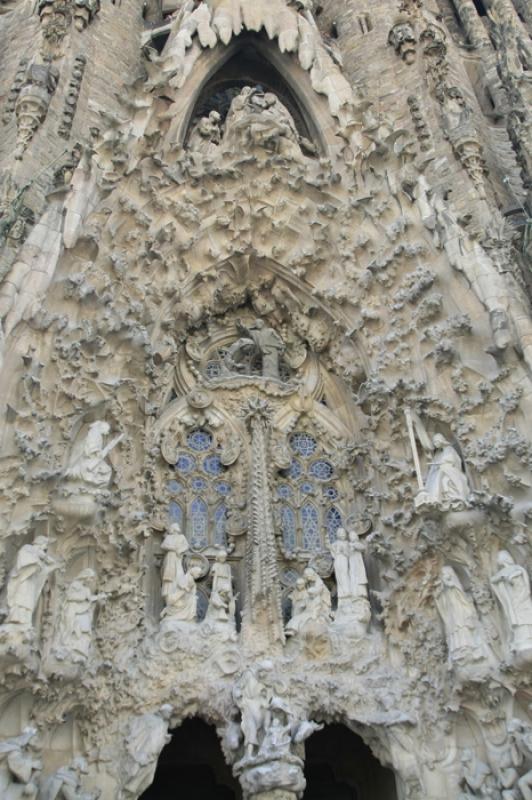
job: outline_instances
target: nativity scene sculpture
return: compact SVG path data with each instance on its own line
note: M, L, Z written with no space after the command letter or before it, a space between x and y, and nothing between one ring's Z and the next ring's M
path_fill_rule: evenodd
M274 93L265 91L261 86L245 86L232 100L224 121L218 110L212 110L196 122L189 136L188 148L196 162L196 154L212 159L218 155L238 155L252 151L257 151L295 161L304 161L304 155L316 156L316 149L310 141L299 133L290 112Z
M181 532L180 526L175 522L170 528L162 544L162 549L165 554L162 569L162 594L164 602L164 607L161 613L161 628L165 630L176 624L187 623L194 623L197 618L197 593L196 580L201 572L197 566L193 566L187 571L184 566L184 557L189 551L189 544L186 538Z
M237 330L242 336L227 348L224 359L225 365L229 372L235 372L245 375L253 374L255 362L259 363L260 374L265 378L280 380L280 366L281 358L285 350L285 343L280 335L262 319L256 319L248 326L239 321L237 325Z
M365 545L360 539L355 530L350 530L348 535L344 528L339 528L336 533L336 540L329 546L334 560L334 568L337 590L337 609L335 613L335 623L352 629L354 633L362 636L366 633L371 615L368 593L368 581L363 556Z

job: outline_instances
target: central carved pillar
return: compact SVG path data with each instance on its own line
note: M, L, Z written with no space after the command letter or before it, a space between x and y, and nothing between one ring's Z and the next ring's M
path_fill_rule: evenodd
M249 510L246 555L246 593L243 612L243 640L248 651L257 654L271 651L272 646L281 647L285 640L283 624L279 579L277 565L277 552L273 516L270 475L272 461L269 444L271 428L269 405L261 398L251 398L244 411L251 434L251 470L249 480Z

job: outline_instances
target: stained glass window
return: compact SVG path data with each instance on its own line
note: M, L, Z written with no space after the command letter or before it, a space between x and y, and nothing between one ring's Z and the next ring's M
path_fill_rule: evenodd
M227 546L226 524L227 518L227 504L224 498L231 494L231 484L226 480L221 480L228 469L221 463L218 446L209 430L198 428L193 430L186 436L185 445L178 452L175 466L176 478L169 480L166 485L170 496L177 498L170 500L168 508L169 520L179 522L193 549L200 549L211 546Z
M308 550L315 550L320 549L321 543L319 529L319 519L317 509L311 504L304 504L301 509L301 518L303 537L303 549Z
M197 429L188 434L187 439L187 445L193 450L200 452L208 451L212 444L212 437L210 433L201 429Z
M333 471L334 471L332 465L327 461L323 460L319 460L312 463L309 469L309 474L316 478L323 481L328 480L332 477Z
M331 544L336 540L336 534L338 529L342 524L342 518L340 513L336 507L332 506L327 510L326 517L326 523L328 539Z
M216 508L214 516L215 527L214 534L214 544L223 547L227 547L226 527L227 509L224 503L222 503Z
M223 466L220 459L217 455L210 455L205 458L203 462L203 468L205 472L211 475L219 475L223 470Z
M304 457L310 457L316 451L317 443L313 437L306 433L302 432L298 432L293 434L290 438L290 445L295 453Z
M321 445L313 435L304 431L294 431L289 438L289 443L293 456L289 467L279 472L280 483L276 486L276 496L280 502L279 514L280 526L284 545L287 550L299 549L310 553L325 550L336 537L336 532L342 523L342 515L339 505L341 499L337 484L337 478L333 463L323 456Z
M191 502L188 524L189 539L192 547L197 548L206 547L208 544L208 537L207 533L208 523L208 512L207 505L203 499L197 497Z
M296 531L295 514L293 510L290 506L284 505L281 508L281 526L283 542L284 545L287 550L293 550L296 546Z
M182 520L182 511L180 505L175 502L176 501L171 501L169 505L169 517L170 523L177 523L181 524Z

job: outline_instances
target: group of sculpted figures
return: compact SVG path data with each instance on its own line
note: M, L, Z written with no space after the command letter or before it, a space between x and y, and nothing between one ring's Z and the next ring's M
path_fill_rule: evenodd
M353 632L363 637L370 620L367 574L362 554L365 547L354 530L348 534L340 527L336 540L330 547L334 562L337 592L337 609L333 615L329 589L315 570L308 566L297 580L291 594L292 612L285 629L287 637L310 636L317 626L337 625L350 627ZM464 589L456 572L451 566L443 566L436 596L436 605L445 629L450 667L468 676L485 674L493 660L475 605ZM0 641L33 642L35 637L35 616L43 590L50 576L61 566L61 562L48 554L48 537L40 536L33 543L21 546L8 577L5 593L5 618L0 630ZM84 570L65 587L56 620L51 651L56 660L84 664L90 655L95 609L106 596L96 590L96 572L89 568ZM532 603L528 572L504 549L497 556L497 569L490 579L493 591L499 602L507 627L510 659L519 665L532 659ZM188 569L184 566L191 547L178 524L173 524L163 541L162 592L164 607L161 613L161 629L167 629L185 623L195 623L197 618L197 579L203 575L202 568L192 561ZM203 625L233 638L236 634L235 611L236 602L230 565L225 551L219 550L211 568L211 592Z
M316 151L312 143L300 135L289 112L274 93L264 91L260 86L246 86L233 99L224 122L219 112L214 110L198 121L191 131L188 144L190 153L202 155L202 159L212 159L219 153L231 152L236 153L248 152L254 148L260 148L269 153L294 160L303 160L302 151L309 155L315 155Z
M178 524L174 523L170 528L162 543L164 558L162 568L162 594L164 605L161 615L161 629L168 629L176 624L196 622L197 617L197 581L203 574L201 567L193 564L186 570L184 561L190 550L189 544ZM232 636L235 631L235 613L236 599L234 595L231 568L227 560L227 552L220 549L210 570L212 582L209 602L204 622L205 626Z
M82 779L88 770L84 758L78 758L47 776L43 776L38 730L32 727L27 727L17 736L0 742L0 797L4 800L96 800L101 795L99 790L87 792L82 789Z
M481 677L493 663L493 658L474 604L465 591L454 569L445 565L441 572L439 590L436 597L436 604L445 628L448 652L449 666L466 677ZM517 664L528 663L532 658L532 601L530 591L530 581L527 571L516 563L508 551L502 550L497 555L497 571L491 576L491 587L500 604L508 631L509 658Z
M473 749L464 749L461 758L460 800L478 797L487 800L532 800L532 726L518 717L509 720L506 727L507 733L507 749L500 757L494 769L475 755Z

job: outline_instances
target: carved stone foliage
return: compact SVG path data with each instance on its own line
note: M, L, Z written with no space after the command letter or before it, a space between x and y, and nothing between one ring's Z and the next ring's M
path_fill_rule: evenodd
M391 32L390 42L408 65L421 19L431 19L419 39L442 128L421 89L378 79L398 92L392 103L369 86L351 85L328 49L308 3L184 3L171 20L166 48L138 68L121 95L94 101L94 74L78 60L60 103L52 65L29 61L17 79L14 105L26 144L57 99L61 136L68 136L81 82L90 99L78 107L81 145L55 163L55 187L0 287L3 360L2 398L0 661L0 786L7 797L138 798L151 784L169 732L194 715L213 724L246 798L295 800L305 792L304 741L325 723L347 724L395 774L398 797L441 800L487 795L515 800L530 788L530 640L532 628L527 527L532 513L532 447L529 437L532 322L490 192L482 199L484 150L469 98L453 67L455 43L421 6ZM192 102L240 34L289 76L292 91L265 91L251 79L212 74L231 90L230 103L197 114ZM25 186L18 177L0 224L8 239L23 206ZM375 19L355 46L378 48L405 74ZM42 24L61 39L68 10L54 3L41 6ZM31 124L22 127L25 87L39 87L42 102ZM464 166L474 184L448 186ZM428 145L426 120L430 120L434 158L415 144ZM77 6L82 27L96 7Z

